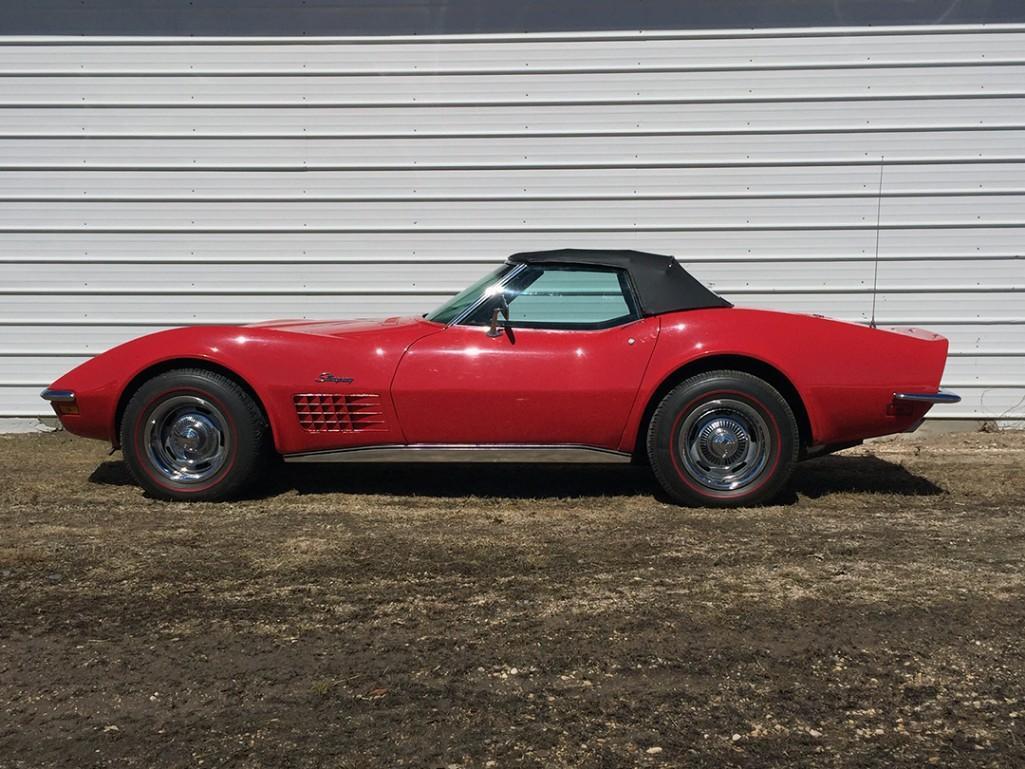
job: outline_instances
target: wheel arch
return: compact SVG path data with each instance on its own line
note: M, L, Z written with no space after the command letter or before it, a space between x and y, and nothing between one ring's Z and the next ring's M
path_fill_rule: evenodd
M658 405L669 391L685 380L693 376L711 371L725 369L740 371L762 379L775 388L789 404L797 422L801 455L813 442L813 433L807 408L799 391L789 378L775 366L753 357L733 354L715 354L693 360L670 372L653 391L646 404L635 436L633 452L634 458L646 461L646 442L648 430L652 417Z
M275 436L273 421L262 398L247 380L236 372L223 364L203 358L179 357L159 362L149 366L136 374L122 389L115 409L112 446L119 449L122 418L127 406L135 392L147 381L162 374L179 369L199 369L219 374L231 380L245 391L256 403L271 432L272 440Z

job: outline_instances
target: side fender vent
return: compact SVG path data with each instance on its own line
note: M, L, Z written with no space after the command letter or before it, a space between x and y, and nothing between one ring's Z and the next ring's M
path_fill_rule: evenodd
M293 395L293 401L300 426L308 432L349 432L382 431L386 429L379 394L356 394L302 393Z

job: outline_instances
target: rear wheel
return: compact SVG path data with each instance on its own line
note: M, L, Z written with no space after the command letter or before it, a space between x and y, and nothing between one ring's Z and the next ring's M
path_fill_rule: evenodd
M659 482L674 500L683 504L718 507L734 507L758 504L775 496L786 483L797 460L799 439L796 421L787 401L767 382L744 372L722 370L704 373L686 380L669 392L658 406L651 420L647 442L649 460Z
M157 499L211 501L233 498L250 489L260 475L270 453L268 428L262 413L252 397L234 381L220 374L200 369L180 369L161 374L145 382L133 395L123 415L120 439L126 462L137 482Z

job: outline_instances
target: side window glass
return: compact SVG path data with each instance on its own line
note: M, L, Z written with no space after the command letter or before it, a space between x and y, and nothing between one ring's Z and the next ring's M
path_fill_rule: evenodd
M505 288L504 296L508 306L510 323L513 327L530 328L603 328L624 323L637 317L625 273L612 269L563 267L542 267L531 265L513 278ZM490 303L468 319L469 323L486 325L496 304Z

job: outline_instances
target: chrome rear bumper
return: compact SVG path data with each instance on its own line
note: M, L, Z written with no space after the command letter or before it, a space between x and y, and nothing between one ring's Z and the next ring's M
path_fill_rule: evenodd
M960 403L961 399L959 395L953 393L941 391L931 393L894 393L893 400L899 402L923 403L942 404L953 404Z

